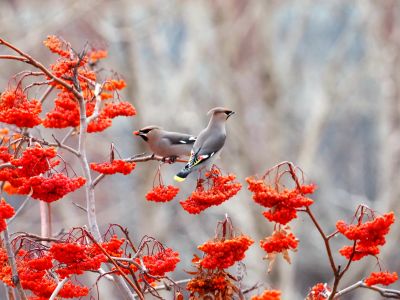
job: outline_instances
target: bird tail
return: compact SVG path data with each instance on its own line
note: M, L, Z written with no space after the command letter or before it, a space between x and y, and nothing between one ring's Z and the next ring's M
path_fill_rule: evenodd
M192 170L189 168L183 168L179 173L174 176L174 180L178 182L181 182L185 180L187 176L191 173Z

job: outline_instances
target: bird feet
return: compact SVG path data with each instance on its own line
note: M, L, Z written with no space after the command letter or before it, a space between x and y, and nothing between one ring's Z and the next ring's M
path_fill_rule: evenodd
M164 157L162 158L162 162L171 164L175 162L177 160L178 156L172 156L168 157Z

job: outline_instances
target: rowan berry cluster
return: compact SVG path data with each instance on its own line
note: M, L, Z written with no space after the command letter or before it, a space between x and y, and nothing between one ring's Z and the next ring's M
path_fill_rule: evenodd
M267 237L263 240L260 241L260 245L263 250L267 252L267 258L270 263L269 270L270 270L275 260L276 255L281 253L284 259L289 263L291 262L289 254L289 250L296 251L298 246L299 241L289 229L290 228L283 228L279 226L273 233L271 236Z
M154 276L165 276L166 273L171 272L175 270L177 264L180 262L179 253L174 251L170 248L166 248L162 251L160 251L152 255L144 255L142 258L143 263L147 270L149 275ZM152 278L148 278L148 280Z
M13 217L15 213L14 208L10 205L2 198L0 202L0 232L4 231L5 230L7 226L6 223L6 219L12 218Z
M60 199L67 194L72 192L84 185L87 180L83 177L79 177L71 178L62 173L55 173L54 168L61 162L54 158L58 155L54 147L45 148L38 144L37 145L25 148L20 157L15 157L17 151L12 154L12 147L1 147L1 157L4 161L8 161L11 165L0 169L0 180L7 182L5 190L11 194L31 194L32 198L48 202L52 202Z
M130 102L114 101L114 93L126 87L125 81L121 79L108 78L103 84L99 95L95 95L95 83L98 78L96 72L92 70L91 66L107 56L107 52L103 50L91 50L84 56L80 57L76 55L69 44L54 36L50 36L44 43L52 52L58 54L60 57L56 63L51 66L52 71L55 76L69 82L71 85L75 83L70 78L74 78L74 74L78 74L77 78L84 97L86 109L86 116L89 117L95 113L96 103L96 96L100 97L102 100L99 106L98 116L88 124L87 130L89 133L102 131L111 126L113 118L120 116L132 116L136 115L136 110ZM46 114L46 118L42 121L44 126L50 128L57 128L76 127L80 125L79 105L74 94L63 86L52 80L51 85L55 86L60 92L55 100L55 105L54 109ZM111 102L104 102L110 99Z
M355 242L355 246L345 246L339 250L340 254L348 259L352 259L354 261L359 260L368 255L377 256L380 252L379 247L386 243L385 235L387 235L390 229L390 226L395 222L395 217L393 212L388 213L378 217L372 217L372 221L362 222L366 214L363 211L362 206L358 218L358 224L348 224L341 220L336 223L336 227L339 233L343 234L348 239Z
M260 295L254 296L250 299L253 300L281 300L281 292L278 290L266 290Z
M121 173L125 175L126 175L132 172L136 165L134 162L129 162L122 160L114 160L110 162L96 163L90 163L90 168L93 170L103 174L110 175L117 173Z
M232 299L233 296L238 290L234 283L232 278L225 271L221 270L208 270L200 269L199 271L192 274L197 275L189 281L186 287L190 294L190 300L201 299L207 299L204 297L209 296L214 297L211 299Z
M199 263L203 268L212 269L225 269L244 259L247 249L255 242L247 236L241 234L240 236L224 239L211 240L199 246L198 245L198 249L204 252L205 256L201 259Z
M35 99L29 99L19 86L15 88L11 88L3 92L0 97L0 122L11 124L15 125L22 128L24 127L31 128L41 124L41 119L38 117L42 110L40 102Z
M16 255L19 279L23 288L23 289L31 291L36 297L40 298L49 299L56 287L57 287L57 283L54 278L49 272L51 272L53 267L52 258L51 256L35 257L21 248ZM3 248L0 248L0 280L4 282L6 285L14 287L14 283L12 279L12 273L11 268L8 262L8 256L6 252ZM82 297L87 295L89 291L87 287L74 284L70 282L67 282L60 291L58 295L63 298L67 298Z
M326 283L318 283L311 288L311 290L307 296L306 300L327 300L328 298L331 294L331 290Z
M392 273L388 272L372 272L369 277L364 280L365 284L368 286L376 285L377 284L386 285L386 286L391 284L397 281L398 279L398 274L395 272Z
M312 194L315 190L316 186L312 184L310 185L302 185L290 190L285 188L280 190L277 185L273 186L266 184L264 180L253 177L249 177L245 179L249 184L248 188L253 194L253 200L257 203L270 209L263 213L263 214L269 221L278 223L284 225L297 217L297 209L307 207L313 204L313 200L303 196L306 194Z
M233 181L237 178L234 174L230 174L223 176L220 170L214 166L210 171L205 174L205 180L199 179L195 191L184 201L179 202L184 209L191 214L198 214L213 205L219 205L232 197L238 193L242 186L240 183Z
M168 186L160 184L160 185L153 187L153 189L147 193L145 197L148 201L161 202L168 202L174 199L177 194L178 194L179 190L179 188L171 185L168 185Z

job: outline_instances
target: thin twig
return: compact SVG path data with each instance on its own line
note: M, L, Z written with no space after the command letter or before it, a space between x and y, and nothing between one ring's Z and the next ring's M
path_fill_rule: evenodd
M145 300L143 294L140 290L128 277L120 267L118 264L108 253L97 241L92 235L91 233L86 230L84 230L85 234L103 253L116 268L121 275L128 283L134 290L138 296L141 300Z
M61 85L69 91L73 93L75 97L79 100L83 100L83 96L75 89L73 85L71 85L62 79L57 77L48 69L41 63L8 42L0 38L0 45L2 44L7 47L18 53L21 56L4 55L0 56L0 59L12 59L21 61L29 64L37 68L46 74L49 78L54 80L56 82Z
M55 86L49 86L46 90L42 96L39 100L42 105L43 103L51 92L53 91L54 87Z
M161 156L154 155L154 154L149 155L137 154L139 155L135 155L129 158L123 159L124 161L129 162L144 162L153 160L156 161L165 161L165 158ZM104 174L100 174L94 179L92 184L94 188L106 175ZM179 159L177 159L173 162L178 162L187 163L187 160Z
M53 135L52 136L56 143L55 144L49 143L46 144L49 146L55 146L67 150L79 158L80 154L78 151L71 147L66 145L61 142Z
M74 205L85 212L86 213L87 213L87 209L79 204L75 202L72 202L73 206Z
M13 217L9 219L8 220L8 225L12 225L11 224L22 210L28 202L28 201L30 198L32 194L33 190L31 190L31 191L25 198L22 203L16 211Z

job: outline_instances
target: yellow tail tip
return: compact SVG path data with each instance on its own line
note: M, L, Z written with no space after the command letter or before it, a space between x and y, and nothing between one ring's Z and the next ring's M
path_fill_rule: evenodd
M186 179L181 177L180 177L176 175L175 174L174 179L174 180L178 182L182 182Z

